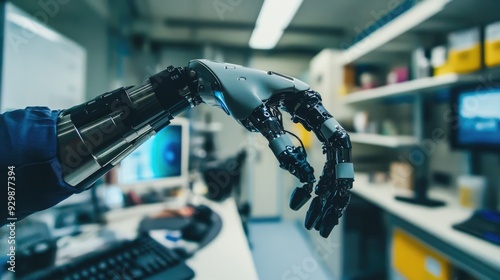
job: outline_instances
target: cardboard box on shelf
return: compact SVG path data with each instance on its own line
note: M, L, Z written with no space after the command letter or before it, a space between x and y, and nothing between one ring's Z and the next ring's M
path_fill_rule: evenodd
M414 171L411 165L407 163L401 162L392 162L389 167L390 175L390 181L393 186L397 188L408 190L413 190L414 175Z
M347 94L356 90L356 73L355 69L353 65L348 65L344 67L344 71L343 83L341 86L340 93L343 95Z

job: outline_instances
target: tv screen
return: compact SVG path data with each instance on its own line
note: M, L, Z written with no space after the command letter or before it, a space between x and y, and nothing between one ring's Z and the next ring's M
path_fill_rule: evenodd
M487 89L471 89L459 91L455 97L454 108L456 115L456 122L451 129L454 133L454 146L459 148L482 149L500 149L500 88L489 88Z

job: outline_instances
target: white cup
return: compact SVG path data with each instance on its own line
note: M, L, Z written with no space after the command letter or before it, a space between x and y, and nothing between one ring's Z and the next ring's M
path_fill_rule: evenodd
M484 204L487 181L485 177L481 176L462 175L458 177L459 203L462 207L470 209L478 209L483 208Z

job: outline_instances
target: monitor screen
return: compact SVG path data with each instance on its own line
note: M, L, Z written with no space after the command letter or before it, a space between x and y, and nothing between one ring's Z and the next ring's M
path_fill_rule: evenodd
M458 148L464 148L484 150L485 149L500 149L500 88L492 88L474 89L461 89L456 95L454 99L454 110L456 115L452 130L454 146Z
M129 155L120 163L119 172L119 183L122 185L141 185L143 184L152 186L157 185L162 186L166 186L175 181L182 180L187 178L187 151L188 147L187 134L188 127L184 124L188 121L182 122L176 119L173 123L159 131L156 135L141 145Z

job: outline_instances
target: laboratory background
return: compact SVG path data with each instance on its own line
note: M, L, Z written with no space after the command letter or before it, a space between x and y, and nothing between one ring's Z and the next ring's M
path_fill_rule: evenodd
M200 104L177 115L168 125L138 147L86 191L73 195L55 206L16 222L15 230L4 225L0 230L1 279L351 279L500 279L500 0L183 0L14 0L0 2L0 113L32 106L46 106L54 110L68 109L116 89L138 85L170 66L185 67L195 58L228 63L225 67L237 71L245 67L262 70L299 85L305 83L321 95L322 104L350 136L354 179L349 202L338 223L326 238L319 234L317 226L306 225L312 198L300 209L292 211L290 198L303 183L281 167L268 142L259 132L250 132L227 113L224 99L217 104ZM303 149L318 181L326 161L325 149L318 137L285 112L279 118L295 146ZM344 168L328 166L342 175ZM14 231L15 251L9 241Z

